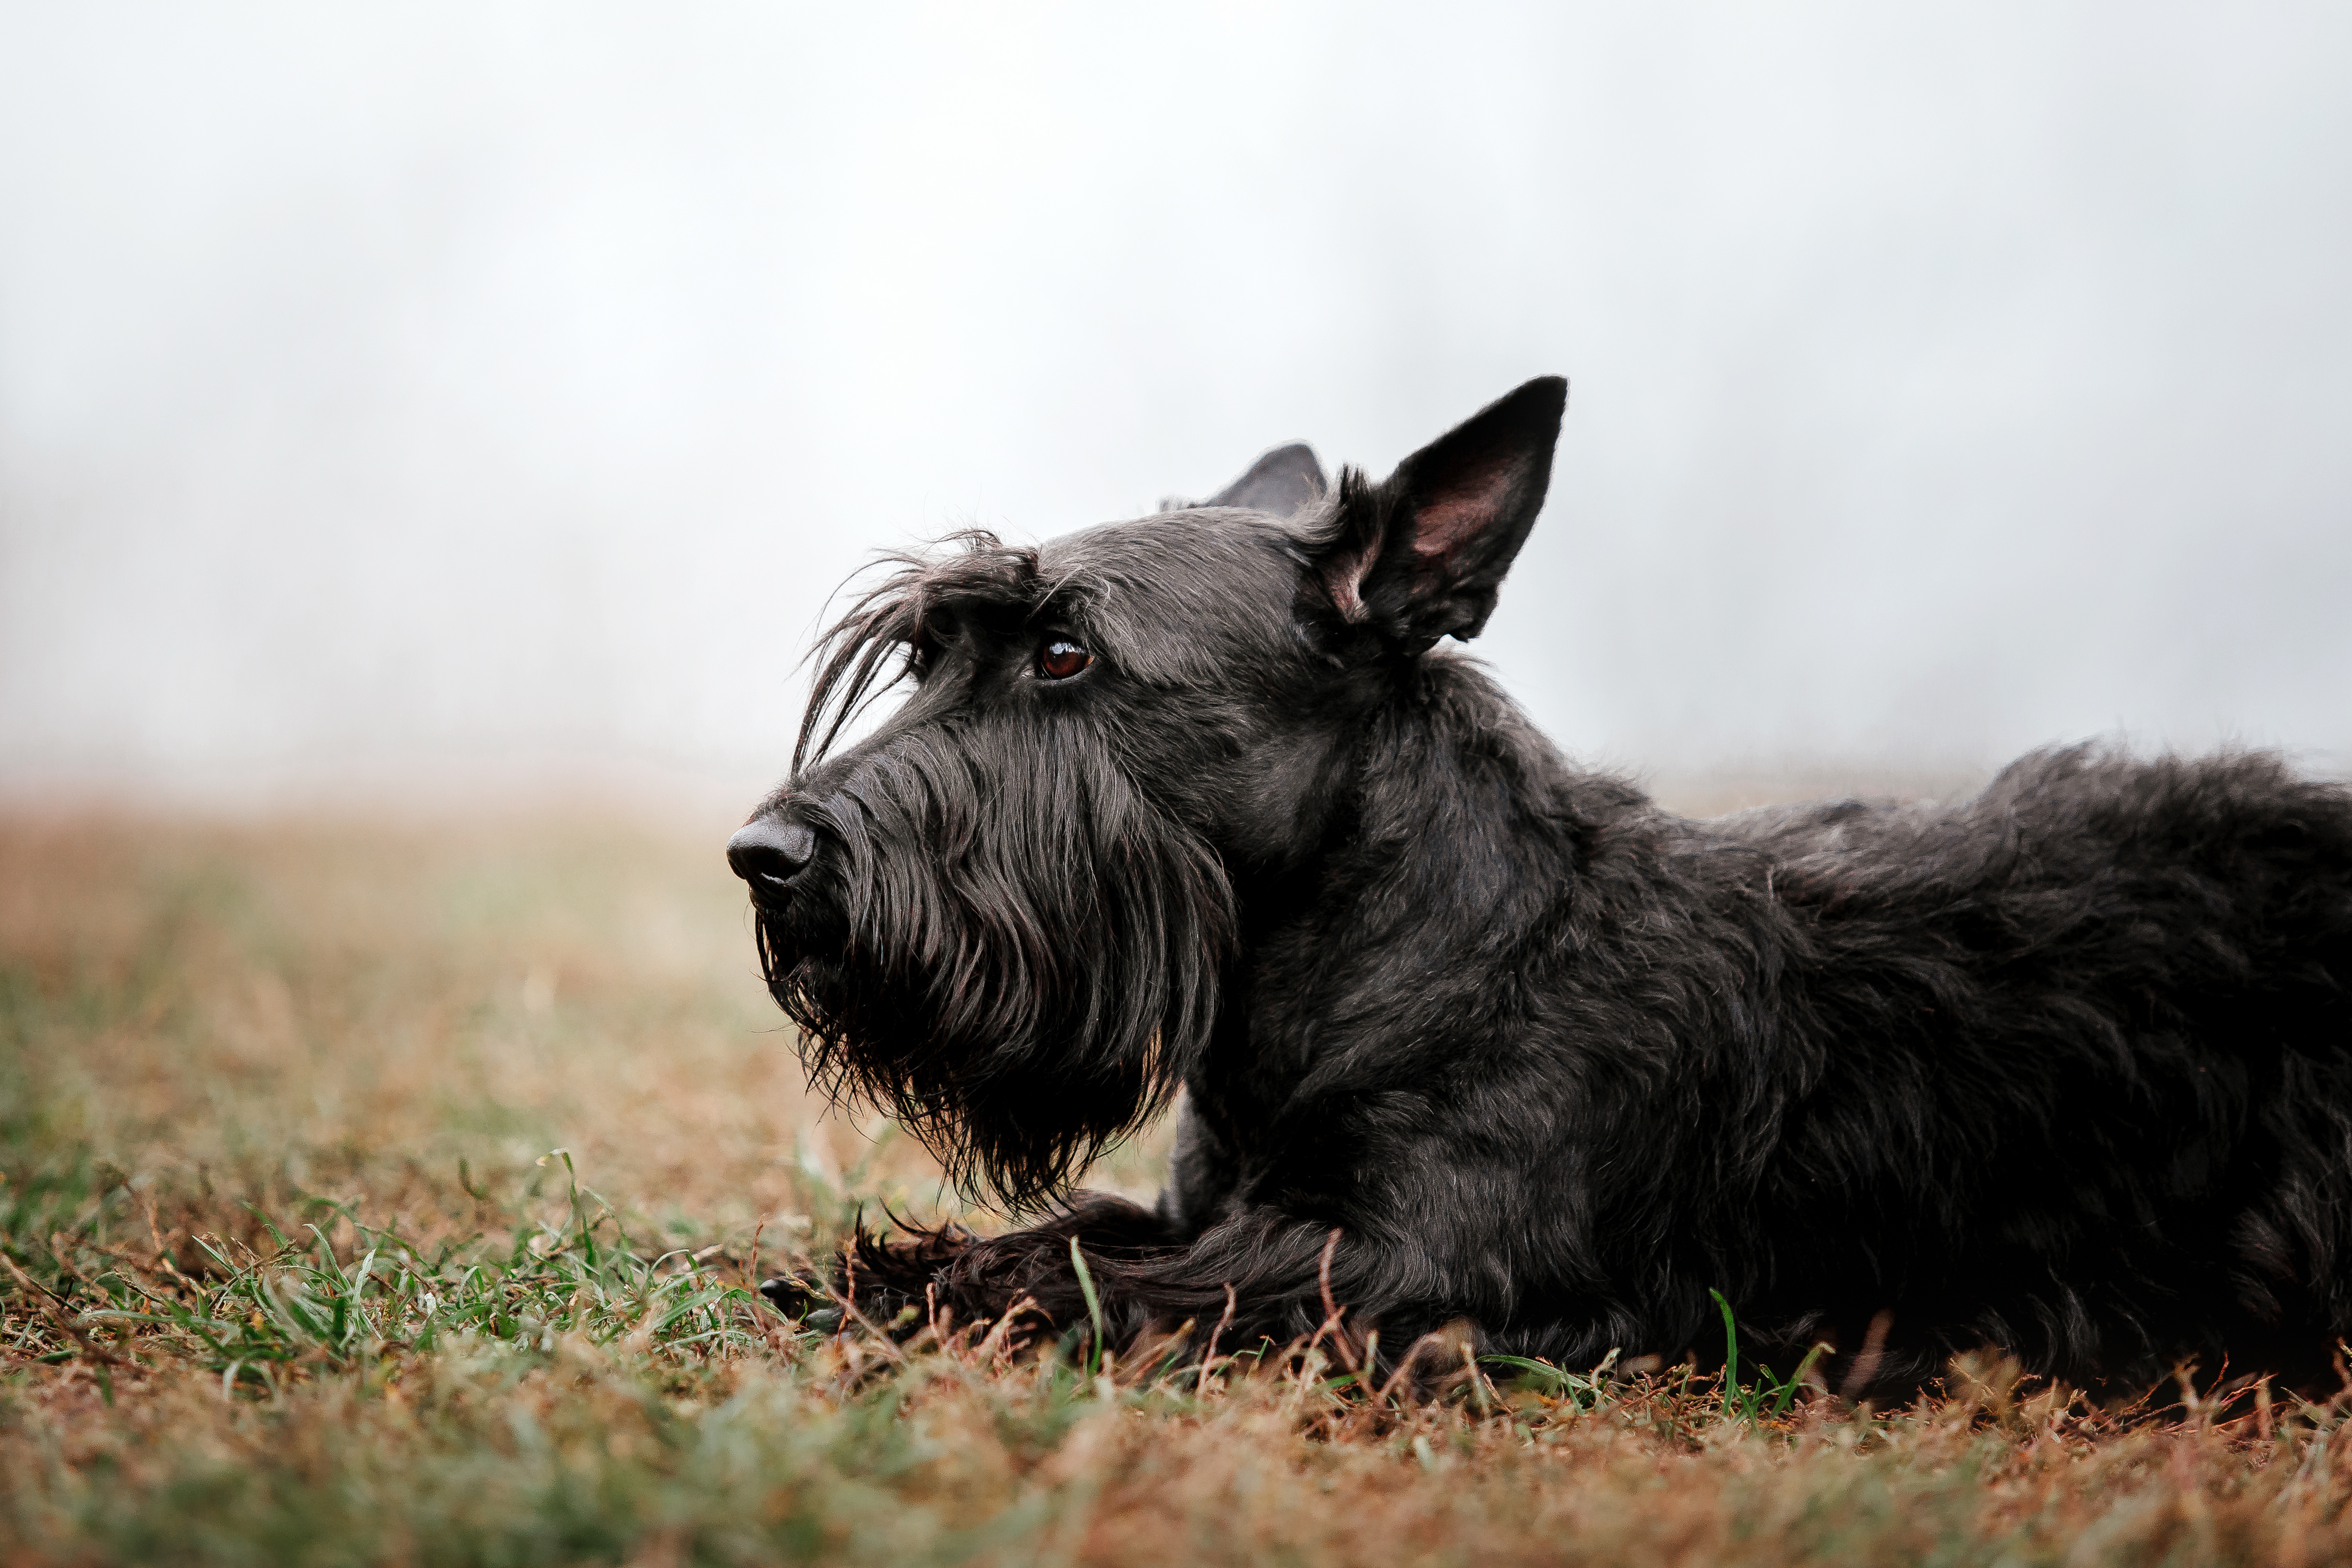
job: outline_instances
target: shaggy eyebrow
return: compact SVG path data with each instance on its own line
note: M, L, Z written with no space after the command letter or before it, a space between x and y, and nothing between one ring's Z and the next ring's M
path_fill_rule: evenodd
M937 645L957 625L977 624L1017 632L1058 626L1090 635L1099 597L1082 584L1065 580L1055 584L1033 584L1034 591L1018 596L986 591L952 589L931 595L919 607L905 640L911 646Z
M1006 546L986 531L973 530L941 542L939 552L891 552L877 563L898 567L881 582L866 590L822 636L808 657L817 668L796 742L793 765L795 773L829 750L854 717L900 678L887 668L894 652L938 641L941 616L970 614L973 609L1013 613L1025 624L1057 609L1075 626L1084 624L1087 594L1073 568L1050 584L1042 577L1035 548Z

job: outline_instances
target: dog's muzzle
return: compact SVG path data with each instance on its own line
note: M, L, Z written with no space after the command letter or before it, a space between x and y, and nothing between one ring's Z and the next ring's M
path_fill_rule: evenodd
M748 884L755 902L779 908L790 901L793 883L814 861L817 845L815 834L808 826L771 816L759 817L737 831L729 841L726 854L731 869Z

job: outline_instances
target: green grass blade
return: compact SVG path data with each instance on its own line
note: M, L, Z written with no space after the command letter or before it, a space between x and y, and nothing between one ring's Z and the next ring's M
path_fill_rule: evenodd
M1088 1357L1087 1374L1090 1380L1098 1372L1104 1349L1104 1323L1098 1295L1089 1269L1084 1258L1077 1237L1074 1236L1070 1241L1070 1257L1087 1307L1092 1328L1092 1341Z

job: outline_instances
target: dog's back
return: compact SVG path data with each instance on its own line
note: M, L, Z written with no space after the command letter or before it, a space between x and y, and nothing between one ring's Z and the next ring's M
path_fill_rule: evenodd
M1725 871L1727 896L1769 899L1787 963L1770 1010L1783 1026L1756 1068L1777 1080L1780 1125L1733 1130L1772 1150L1753 1220L1780 1297L1790 1338L1887 1311L1931 1331L1909 1341L1923 1371L1976 1338L2021 1349L2032 1363L2074 1375L2161 1373L2163 1358L2192 1349L2262 1359L2266 1342L2298 1345L2306 1364L2352 1318L2352 795L2258 754L2143 762L2079 747L2025 758L1973 799L1948 807L1833 804L1728 817L1702 829Z

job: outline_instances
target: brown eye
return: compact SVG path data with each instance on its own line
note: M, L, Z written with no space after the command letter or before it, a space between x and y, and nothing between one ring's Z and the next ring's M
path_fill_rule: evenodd
M1055 640L1046 643L1038 656L1039 672L1047 679L1056 680L1066 679L1078 674L1092 663L1092 655L1082 647L1066 640Z

